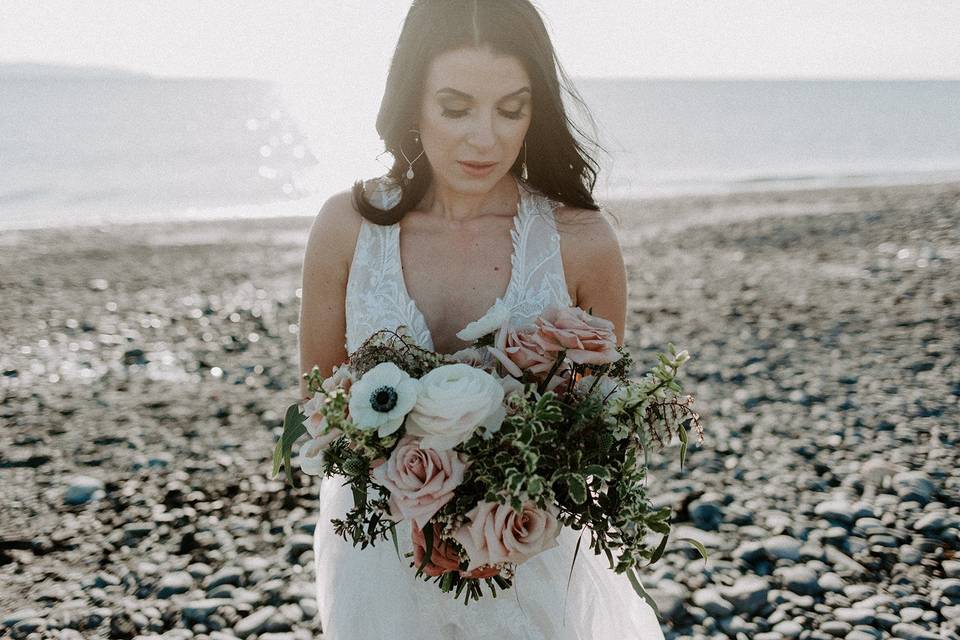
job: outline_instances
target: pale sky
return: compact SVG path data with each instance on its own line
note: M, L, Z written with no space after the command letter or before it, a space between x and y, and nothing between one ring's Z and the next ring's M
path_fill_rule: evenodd
M946 0L538 0L563 63L573 76L729 77L960 78L960 1ZM32 61L125 67L161 75L188 76L249 76L284 81L378 80L383 76L410 0L306 0L246 2L236 0L154 1L111 0L1 0L0 5L0 62Z
M373 127L390 59L410 0L268 0L264 2L233 0L0 0L0 63L32 62L119 67L164 76L213 77L254 77L278 82L288 111L298 121L320 163L316 170L317 185L350 185L357 175L378 175L385 169L382 145ZM770 78L960 79L960 0L534 0L545 19L562 64L572 77Z

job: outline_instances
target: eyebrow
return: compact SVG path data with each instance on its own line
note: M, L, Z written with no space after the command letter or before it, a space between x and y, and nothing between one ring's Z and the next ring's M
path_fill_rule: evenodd
M451 94L466 99L473 99L473 96L464 92L448 87L443 87L436 92L437 95L442 94ZM518 96L524 93L530 93L531 91L527 85L517 90L502 97L500 100Z

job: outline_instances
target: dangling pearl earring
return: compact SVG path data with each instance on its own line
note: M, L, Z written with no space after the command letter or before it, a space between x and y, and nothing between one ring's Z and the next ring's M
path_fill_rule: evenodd
M521 177L525 182L528 178L528 173L526 159L526 142L525 139L523 145L524 155L524 159L521 165Z
M402 144L400 145L400 151L403 157L408 163L408 169L405 174L406 180L411 180L414 178L413 163L423 155L424 151L422 148L419 155L412 161L408 159L402 148ZM415 133L414 140L415 142L419 142L419 131L415 129L408 130Z

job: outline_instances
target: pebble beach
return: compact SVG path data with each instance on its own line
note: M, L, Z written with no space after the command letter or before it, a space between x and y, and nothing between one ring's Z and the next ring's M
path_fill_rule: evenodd
M705 427L705 443L691 448L683 471L670 451L650 474L650 495L674 511L674 537L694 537L711 552L705 563L690 546L672 542L660 562L646 570L644 581L663 613L667 639L960 640L960 183L655 198L604 203L616 217L629 276L627 344L641 370L672 342L692 355L682 378ZM314 598L312 533L316 525L317 479L299 475L296 489L270 476L270 457L286 405L297 399L297 330L301 260L311 218L125 225L0 232L0 638L322 639Z

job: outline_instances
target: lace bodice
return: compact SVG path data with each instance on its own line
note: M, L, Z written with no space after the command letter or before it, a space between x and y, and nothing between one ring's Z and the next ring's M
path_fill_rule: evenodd
M348 279L345 304L346 324L346 351L351 354L371 335L380 329L406 326L408 334L423 348L434 350L434 344L425 318L407 291L403 275L400 253L400 224L379 225L363 220L359 233ZM520 325L532 322L545 308L556 304L567 305L571 303L564 273L554 209L557 204L527 184L517 181L520 197L511 235L513 243L510 280L501 301L510 309L511 324ZM400 196L399 188L381 179L365 186L370 202L381 208L389 208L397 202ZM493 312L493 305L481 319Z

